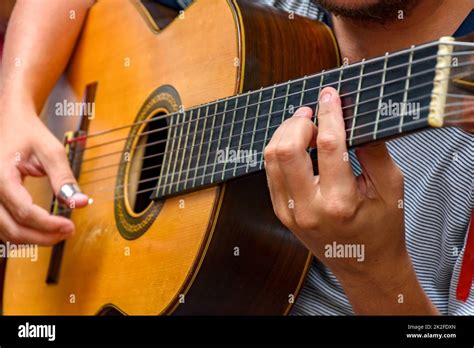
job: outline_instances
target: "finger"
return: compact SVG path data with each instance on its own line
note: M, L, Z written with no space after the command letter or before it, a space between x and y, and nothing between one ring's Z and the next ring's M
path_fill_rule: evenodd
M314 178L312 161L306 149L316 140L317 128L311 120L312 111L309 107L299 108L292 118L286 121L286 130L279 138L276 149L276 153L279 166L284 178L286 188L294 202L295 206L304 206L309 203L307 200L312 198L316 187Z
M47 211L34 204L31 195L22 185L19 172L15 172L1 180L3 184L0 188L0 200L9 213L19 225L33 229L40 232L71 234L74 232L74 224L70 220L63 217L50 215Z
M79 187L70 167L64 147L54 138L49 133L45 140L40 139L38 144L35 150L35 154L43 167L49 179L51 186L57 198L61 198L60 192L62 187L66 185L75 185ZM81 192L79 191L72 196L66 199L64 203L68 204L72 208L80 208L88 205L89 197Z
M356 180L351 167L346 146L346 135L342 112L340 97L334 88L327 87L322 90L319 102L318 114L317 118L318 122L318 134L317 139L318 165L320 180L320 188L323 195L329 193L333 194L338 192L346 197L350 195L356 187Z
M11 217L4 207L0 205L0 234L5 242L8 241L14 243L31 244L35 244L43 246L48 246L56 244L65 239L67 235L60 233L42 233L29 228L18 225Z
M363 171L363 175L376 191L381 194L390 191L395 188L398 192L403 183L403 174L391 157L385 143L378 143L378 144L367 146L356 150L356 154Z
M283 124L279 126L273 135L269 144L265 147L264 154L264 161L266 176L274 211L276 215L284 225L289 226L293 224L294 220L293 212L290 208L289 201L289 194L286 190L284 178L279 166L276 154L276 148L280 138L285 132L287 124L285 121Z

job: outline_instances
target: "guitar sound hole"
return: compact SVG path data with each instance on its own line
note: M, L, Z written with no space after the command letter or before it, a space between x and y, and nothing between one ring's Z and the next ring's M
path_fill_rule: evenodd
M157 184L160 173L165 152L167 135L168 131L166 118L163 118L164 113L154 115L153 121L148 122L141 132L132 157L128 177L128 201L130 206L135 214L139 214L145 211L150 205L152 201L150 198Z

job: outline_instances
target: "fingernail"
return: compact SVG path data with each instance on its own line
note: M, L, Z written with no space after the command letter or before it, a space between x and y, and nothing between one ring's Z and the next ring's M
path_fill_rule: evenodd
M293 116L295 117L299 117L304 116L304 112L300 109L298 109L294 114Z
M74 227L70 226L65 226L67 227L63 227L60 229L60 233L65 234L67 235L75 233L74 232Z
M322 103L326 103L330 101L331 101L332 97L331 93L327 92L328 93L323 94L320 99L321 104Z
M81 207L86 205L89 204L89 197L86 195L80 192L76 192L70 199L69 197L69 203L73 203L74 205L74 207Z

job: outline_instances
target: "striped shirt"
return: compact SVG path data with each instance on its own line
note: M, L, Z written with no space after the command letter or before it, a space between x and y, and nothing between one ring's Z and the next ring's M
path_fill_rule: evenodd
M474 136L455 128L443 128L423 131L387 143L391 156L401 169L405 178L405 197L404 201L406 242L419 282L429 298L443 315L474 315L474 290L472 290L466 302L456 300L456 290L465 249L467 233L474 204ZM353 311L341 285L331 271L315 258L305 283L291 313L293 315L352 315ZM262 3L317 20L329 22L328 14L310 0L258 0ZM474 10L454 35L461 36L474 31ZM354 153L350 155L355 174L360 174L361 170Z

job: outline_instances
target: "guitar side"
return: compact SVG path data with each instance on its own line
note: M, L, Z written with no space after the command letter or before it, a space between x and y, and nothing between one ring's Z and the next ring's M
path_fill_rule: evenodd
M99 314L113 309L125 314L177 314L286 314L291 308L291 296L296 296L301 286L310 261L309 252L279 222L273 213L263 172L230 181L223 185L168 199L159 208L153 224L137 238L124 238L118 231L114 203L114 192L104 191L92 206L73 213L72 218L77 227L76 235L67 240L58 283L47 285L45 281L52 248L41 248L37 262L19 259L8 260L4 296L4 313L9 314ZM90 121L89 132L93 133L134 122L138 111L157 86L172 85L178 93L182 103L191 106L330 68L337 64L337 49L331 33L324 25L297 17L293 19L283 12L258 6L246 1L196 1L185 13L185 19L176 19L163 30L158 29L137 1L123 1L103 0L93 7L69 69L68 82L78 100L91 83L97 83L96 104L96 117ZM97 174L86 174L82 167L81 180L91 181L98 178L118 175L115 167ZM90 157L98 157L110 152L123 150L123 144L91 150ZM89 162L89 166L110 165L120 160L121 153L104 163ZM34 196L48 207L50 195L42 193ZM116 136L128 136L126 131ZM185 202L186 208L182 209L180 202Z

